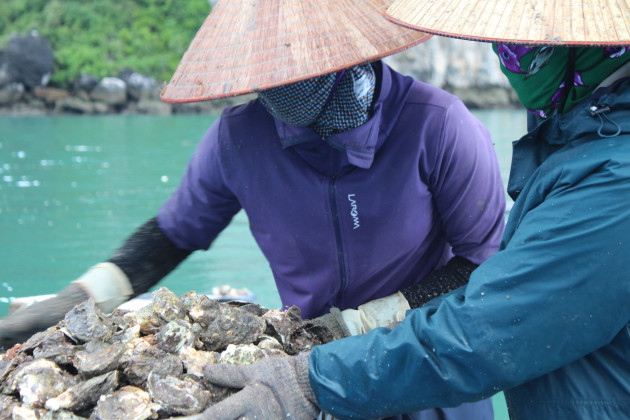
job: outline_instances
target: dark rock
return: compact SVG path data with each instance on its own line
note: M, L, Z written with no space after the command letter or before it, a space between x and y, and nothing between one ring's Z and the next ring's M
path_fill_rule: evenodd
M4 53L4 61L7 67L7 71L12 81L22 83L29 89L38 86L47 86L54 67L54 61L53 52L48 42L44 38L40 37L36 31L32 31L29 35L24 36L18 35L11 38Z
M4 57L3 53L1 51L0 53L0 87L2 87L10 83L11 82L11 78L8 72L8 67L3 57Z
M93 102L92 105L93 105L93 109L95 114L105 114L109 112L110 112L110 107L106 104L102 102Z
M29 105L22 102L18 102L9 106L0 106L0 115L7 116L43 116L49 114L50 110L43 108L34 108Z
M489 87L487 88L469 88L461 89L462 88L445 89L458 96L470 109L498 109L522 107L514 90L498 87Z
M48 108L46 104L42 99L36 98L27 94L26 95L24 101L26 106L31 109L46 113Z
M126 82L127 82L128 78L134 73L134 70L130 68L126 67L120 71L117 77Z
M96 87L94 87L90 93L90 97L94 100L103 102L109 105L121 105L127 102L127 86L125 82L119 78L109 77L105 77L99 81Z
M76 90L88 92L92 91L99 83L99 79L96 77L87 73L81 73L75 81L74 85Z
M56 102L62 99L69 97L68 91L62 89L47 87L35 87L33 90L34 97L41 99L46 103L51 104Z
M137 104L137 113L156 115L172 115L172 106L159 100L148 100L140 99Z
M94 105L91 101L87 100L77 97L67 97L56 102L55 108L55 112L60 113L68 113L89 114L94 113Z
M118 77L127 84L127 92L130 98L134 100L153 99L158 99L161 89L157 82L153 78L125 69Z
M24 86L20 83L10 83L0 88L0 105L8 105L17 102L23 98L24 94Z

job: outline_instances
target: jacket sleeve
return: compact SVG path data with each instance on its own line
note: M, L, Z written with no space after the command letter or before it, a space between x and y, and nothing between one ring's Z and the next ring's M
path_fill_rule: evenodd
M158 226L156 219L152 218L139 227L119 248L114 251L108 261L114 264L123 271L130 283L133 290L132 298L137 296L147 291L172 271L189 256L191 252L179 249L165 236Z
M455 255L462 257L478 265L498 250L505 222L505 194L496 153L489 133L483 125L463 104L460 100L455 99L448 106L440 127L434 127L435 138L427 142L426 154L420 158L419 168L421 175L431 190L443 229Z
M630 253L630 209L623 197L630 196L630 166L611 163L604 169L595 167L580 182L570 185L556 182L543 201L520 214L511 240L471 274L469 284L408 313L406 319L392 331L380 327L362 336L355 336L313 348L310 357L310 380L322 409L340 418L369 418L436 407L448 407L485 398L567 365L608 344L630 320L630 285L627 272L627 257ZM611 167L625 173L616 179L607 173Z
M175 246L180 249L192 251L209 248L218 235L230 222L232 218L241 208L240 204L225 182L221 160L221 143L229 140L221 138L221 126L222 118L219 118L210 128L199 144L195 152L188 163L185 173L178 187L160 209L157 219L159 227Z

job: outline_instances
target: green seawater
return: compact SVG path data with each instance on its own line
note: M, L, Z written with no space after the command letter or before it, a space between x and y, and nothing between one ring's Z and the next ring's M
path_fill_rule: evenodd
M197 144L216 116L184 115L167 117L149 116L94 116L0 117L0 316L6 315L11 298L55 293L94 264L105 260L134 229L156 214L160 206L176 187ZM252 291L261 305L277 309L281 305L268 264L252 238L245 214L240 212L207 252L196 252L160 283L178 294L190 291L211 292L212 288L226 284ZM474 112L492 133L505 185L509 173L512 142L525 132L525 111L494 110ZM494 398L497 420L508 419L504 400L500 393Z

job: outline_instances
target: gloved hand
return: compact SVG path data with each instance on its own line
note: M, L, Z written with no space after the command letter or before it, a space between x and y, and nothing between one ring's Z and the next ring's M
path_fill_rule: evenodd
M206 419L220 420L235 419L300 419L309 420L317 418L320 411L318 407L316 397L310 385L309 378L309 363L308 358L310 353L306 352L296 356L276 357L266 358L248 366L221 364L209 364L204 367L204 379L212 384L232 388L242 388L240 391L205 410L202 414L190 417L197 420Z
M407 310L414 309L422 306L430 300L467 284L471 274L478 265L471 262L464 258L456 256L447 262L444 266L430 274L421 281L392 295L371 301L359 306L356 310L348 309L341 311L336 308L332 308L330 313L307 321L310 323L326 327L332 332L336 339L354 335L363 334L377 327L386 327L392 329L405 318Z
M44 330L60 321L68 311L78 304L89 298L89 295L79 286L75 284L71 284L54 297L34 303L26 307L19 309L0 320L0 351L6 351L17 343L25 341L37 332Z
M104 312L110 312L120 304L126 301L133 291L124 273L115 265L111 263L102 263L93 267L77 280L71 283L54 297L41 301L19 309L0 320L0 349L4 351L16 344L25 341L37 332L42 331L61 321L69 310L91 297Z
M336 339L347 337L353 335L363 334L377 327L385 327L395 322L399 322L404 319L406 311L411 308L402 293L398 292L395 294L368 302L360 306L356 309L347 309L343 311L333 307L330 313L317 318L312 319L307 322L328 328L333 334Z

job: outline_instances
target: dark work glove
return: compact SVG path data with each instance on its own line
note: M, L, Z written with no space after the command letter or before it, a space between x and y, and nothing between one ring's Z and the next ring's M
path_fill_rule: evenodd
M238 392L205 410L202 414L190 417L198 420L205 419L219 420L238 419L296 419L311 420L317 418L320 411L318 407L316 397L310 385L309 378L309 353L303 353L296 356L287 356L266 358L248 366L221 364L209 364L204 367L204 379L212 384L232 388L242 388Z
M334 340L350 336L352 335L346 323L343 318L342 313L344 313L337 308L333 307L328 314L305 321L306 323L323 327L328 329L333 334Z
M56 324L63 319L66 313L76 305L83 302L89 298L88 294L78 285L72 283L54 297L41 301L19 309L0 320L0 343L1 351L6 351L14 345L25 341L37 332L42 331Z
M467 284L472 273L478 266L478 265L462 257L455 256L442 267L430 274L421 281L411 286L401 290L401 292L407 300L412 309L420 307L431 300Z

